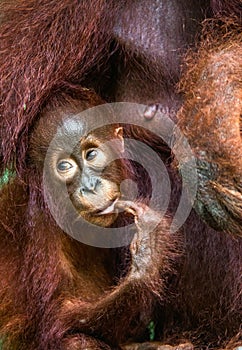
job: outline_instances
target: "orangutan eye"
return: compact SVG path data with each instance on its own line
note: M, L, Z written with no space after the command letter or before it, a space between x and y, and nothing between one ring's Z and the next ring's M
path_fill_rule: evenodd
M57 165L57 167L58 171L63 172L65 172L71 169L74 166L68 161L60 161Z
M86 156L85 157L87 161L91 161L91 160L95 159L98 153L99 152L95 149L90 149L92 150L89 150L86 152Z
M58 175L61 179L65 179L72 178L75 174L77 169L77 165L75 161L74 160L70 158L71 159L62 159L58 162L56 166L56 170Z

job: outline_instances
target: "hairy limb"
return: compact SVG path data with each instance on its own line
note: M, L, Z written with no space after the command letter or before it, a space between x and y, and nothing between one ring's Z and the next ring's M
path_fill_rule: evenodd
M74 336L65 338L62 345L62 349L65 350L78 350L82 349L89 350L111 350L111 348L106 344L93 338L83 335L76 335Z
M144 343L134 343L121 346L122 350L192 350L194 349L193 345L189 343L185 343L174 346L163 344L159 342L148 342Z
M198 213L212 226L216 229L229 231L235 234L242 235L242 188L241 184L242 174L242 160L241 156L242 150L241 131L242 97L241 70L242 41L241 26L236 27L233 21L217 27L209 22L204 30L207 35L197 54L188 58L188 68L181 85L182 89L185 93L185 103L178 114L179 126L189 142L197 158L198 186L197 199L195 206Z
M169 242L168 223L166 219L162 219L158 214L146 206L137 204L128 201L119 203L117 208L128 211L134 215L137 230L133 240L130 246L131 258L131 266L127 275L116 288L107 293L94 303L84 302L78 299L66 300L63 305L60 320L64 323L66 328L76 329L77 332L82 332L96 336L101 336L110 343L119 343L127 339L127 334L131 329L133 334L142 334L150 321L151 314L155 300L160 297L160 293L162 286L158 261L164 262L162 267L165 271L167 267L166 257L169 246ZM115 318L123 327L115 327L114 320ZM153 228L157 225L159 226L159 231ZM124 332L124 327L127 331Z

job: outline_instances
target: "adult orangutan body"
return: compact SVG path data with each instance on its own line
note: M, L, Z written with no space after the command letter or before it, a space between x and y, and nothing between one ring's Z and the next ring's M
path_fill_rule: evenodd
M229 1L122 1L117 4L100 0L91 2L69 1L62 2L27 0L29 1L1 2L1 73L1 114L0 123L2 171L9 167L17 171L16 177L2 190L0 224L0 270L1 276L0 299L0 326L5 349L116 349L123 343L135 341L148 341L147 326L152 319L156 325L156 340L173 345L189 341L201 348L233 349L242 344L240 331L241 321L241 129L242 92L241 79L241 1ZM177 234L169 235L169 226L180 198L181 183L176 161L172 161L171 150L160 138L142 129L124 126L123 135L119 126L105 130L107 137L121 139L125 136L138 139L156 151L167 167L172 185L170 206L154 232L149 233L149 226L161 215L145 205L149 192L149 183L139 167L132 169L132 175L141 190L140 198L141 204L120 200L114 203L114 209L121 209L135 219L136 231L131 245L122 249L105 249L92 247L79 242L66 235L53 219L46 204L42 189L45 152L60 123L78 111L103 103L89 88L94 90L107 102L129 101L150 105L144 116L156 124L156 110L162 110L177 123L188 139L197 159L198 191L195 209ZM120 167L114 166L107 175L116 179L103 188L104 207L110 203L105 199L115 191L114 201L119 195L119 184L128 175L125 168L115 177ZM80 168L73 161L79 153L70 158L57 162L55 173L59 179L67 175L71 180L68 194L72 193L73 183L81 185L69 172ZM188 67L180 84L184 97L176 91L181 77L180 67L186 50L198 40L199 49L186 60ZM114 210L109 216L98 216L98 224L104 227L112 226L117 217ZM213 16L217 18L204 24L204 32L199 41L198 36L203 18ZM88 206L85 214L92 223L92 206ZM88 182L88 191L94 191L93 183ZM79 210L84 203L75 202ZM99 178L95 186L104 181Z

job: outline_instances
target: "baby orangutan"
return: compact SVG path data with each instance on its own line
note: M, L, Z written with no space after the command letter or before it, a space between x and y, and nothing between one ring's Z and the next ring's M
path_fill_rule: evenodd
M50 104L44 107L31 135L24 180L16 177L2 190L0 208L2 214L0 225L1 248L0 255L0 269L2 284L0 288L0 311L1 333L4 337L4 348L36 350L45 349L108 349L116 347L123 342L143 334L150 321L153 308L162 285L162 277L170 267L167 256L171 259L175 250L169 234L169 220L160 218L158 214L142 204L138 205L121 197L120 183L129 176L130 164L121 159L124 149L123 130L121 126L114 124L108 124L108 114L105 115L106 124L95 129L90 128L91 119L82 118L80 111L103 103L93 92L84 90L79 100L63 95L53 98ZM99 227L99 233L110 228L123 226L133 218L135 222L131 229L131 244L126 248L112 249L101 249L95 230ZM116 327L116 319L124 327ZM152 231L159 223L159 229Z

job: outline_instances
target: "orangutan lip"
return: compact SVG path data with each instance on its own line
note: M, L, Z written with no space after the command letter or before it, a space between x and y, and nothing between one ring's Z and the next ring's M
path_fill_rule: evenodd
M98 211L98 215L102 215L109 214L113 213L115 209L115 205L117 202L119 198L118 196L116 199L111 202L112 203L105 208L100 210L102 211Z

